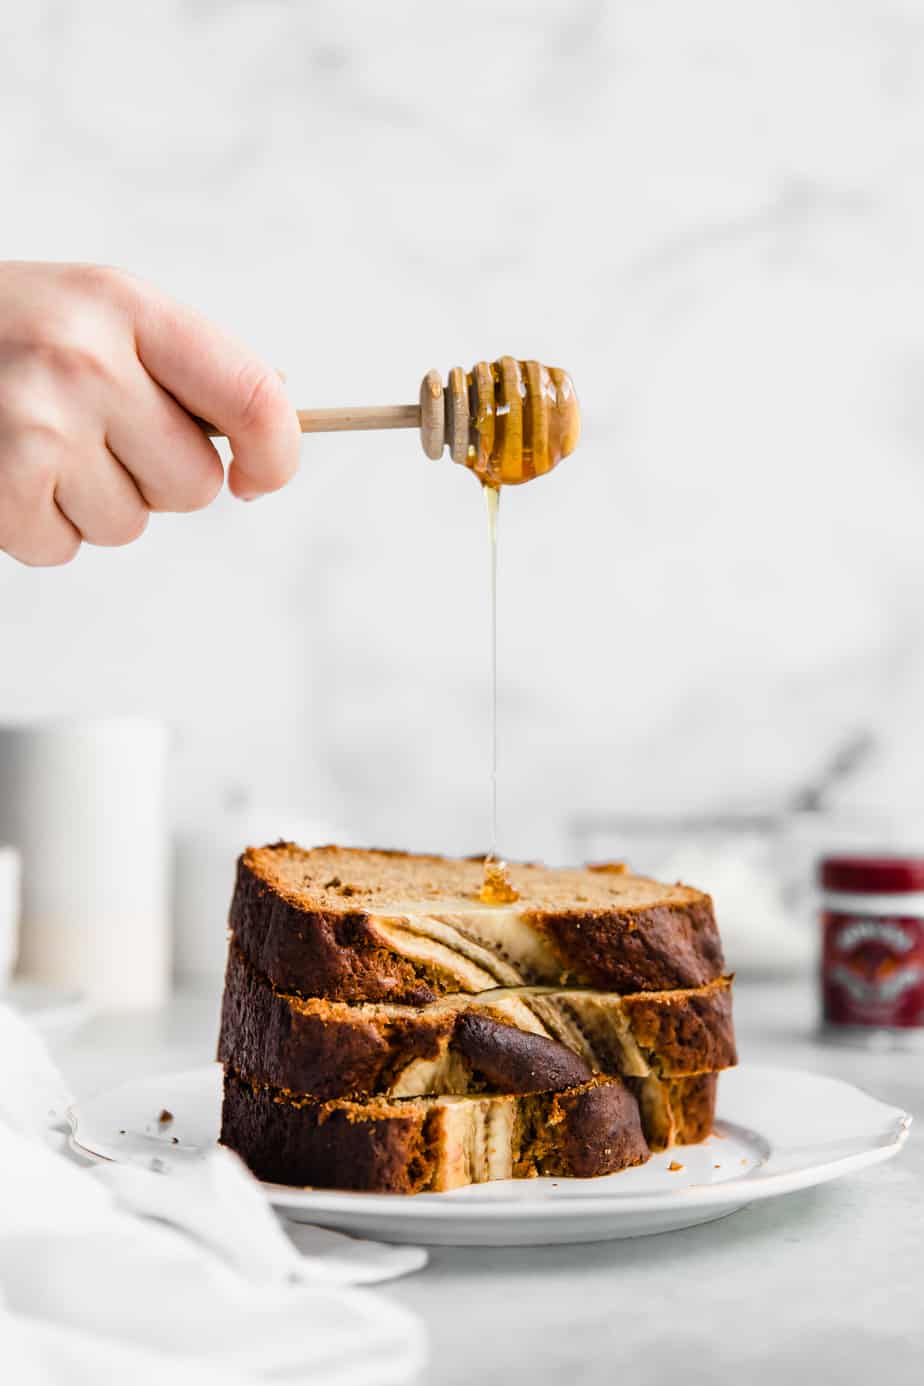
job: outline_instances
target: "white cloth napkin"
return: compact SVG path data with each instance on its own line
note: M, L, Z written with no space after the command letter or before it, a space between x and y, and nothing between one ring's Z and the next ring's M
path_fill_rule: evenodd
M66 1153L61 1126L70 1095L38 1035L9 1008L0 1006L0 1353L4 1379L25 1386L88 1386L124 1373L134 1386L243 1385L267 1380L342 1386L388 1386L414 1379L427 1357L424 1330L414 1315L367 1290L352 1288L420 1269L427 1257L420 1248L388 1247L278 1220L257 1182L232 1152L218 1147L203 1160L161 1174L136 1166L81 1166Z

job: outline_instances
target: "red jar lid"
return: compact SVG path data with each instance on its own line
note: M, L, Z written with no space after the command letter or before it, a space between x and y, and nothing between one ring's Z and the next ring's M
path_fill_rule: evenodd
M823 857L820 863L819 875L822 886L830 890L865 894L897 894L924 891L924 857L910 857L887 855L845 855Z

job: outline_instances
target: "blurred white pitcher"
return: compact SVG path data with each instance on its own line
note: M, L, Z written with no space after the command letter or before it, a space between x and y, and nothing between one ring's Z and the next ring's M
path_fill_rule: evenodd
M18 953L19 891L19 854L14 846L0 844L0 992L10 980Z
M80 988L91 1001L103 1007L144 1007L159 1004L166 996L169 981L168 862L165 797L166 727L138 717L97 720L0 724L0 839L18 846L22 859L22 892L18 975L40 983Z

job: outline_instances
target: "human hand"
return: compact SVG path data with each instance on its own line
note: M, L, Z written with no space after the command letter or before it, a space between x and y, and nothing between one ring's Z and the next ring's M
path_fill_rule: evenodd
M222 487L224 469L214 448L190 414L206 418L230 440L233 457L228 476L230 490L244 500L281 488L297 469L300 436L297 416L276 373L208 321L127 273L95 265L0 262L0 549L30 565L56 565L72 560L82 543L122 546L141 536L151 511L187 512L208 506Z

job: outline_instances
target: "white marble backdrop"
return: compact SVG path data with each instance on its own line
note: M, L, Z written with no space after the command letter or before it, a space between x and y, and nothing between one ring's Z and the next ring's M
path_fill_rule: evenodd
M781 804L855 728L872 730L877 750L849 795L915 805L920 779L924 677L924 3L824 0L729 3L473 0L469 4L171 0L147 4L39 0L0 9L0 256L96 259L132 268L225 323L284 369L299 405L413 399L423 370L513 352L567 366L585 407L582 449L552 477L504 498L501 519L501 844L508 853L564 855L577 814ZM487 542L480 495L468 474L424 459L411 434L306 439L302 474L286 492L247 507L225 497L200 516L159 518L133 549L83 552L71 568L32 572L0 558L0 714L139 712L164 716L177 730L173 800L179 827L200 828L231 789L345 827L356 839L466 851L488 841Z

